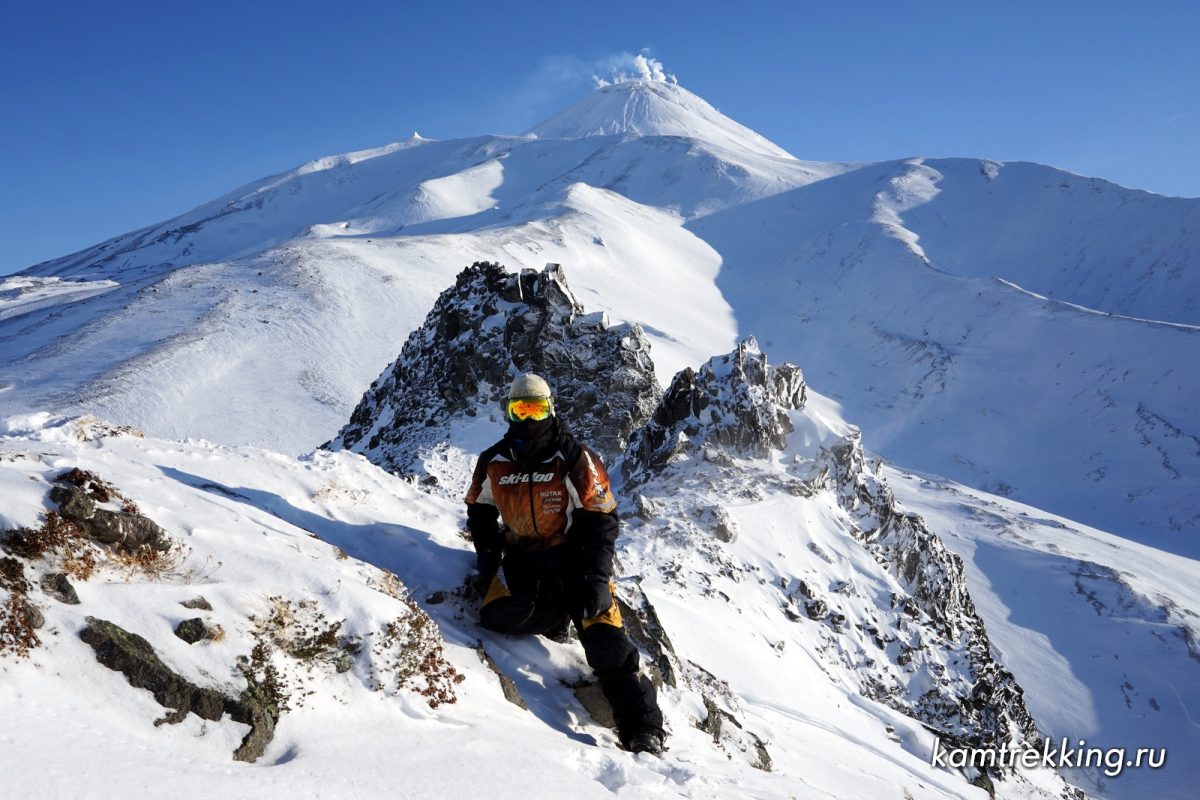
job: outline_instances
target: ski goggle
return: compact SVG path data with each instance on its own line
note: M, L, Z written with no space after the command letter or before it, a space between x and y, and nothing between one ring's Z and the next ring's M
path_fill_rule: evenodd
M507 418L511 421L533 420L538 421L547 419L553 412L553 403L550 397L538 397L536 398L512 398L507 401L505 408Z

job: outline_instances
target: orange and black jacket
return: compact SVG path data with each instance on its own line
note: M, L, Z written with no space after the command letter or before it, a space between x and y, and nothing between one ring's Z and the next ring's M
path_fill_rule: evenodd
M568 553L570 566L578 575L612 576L614 548L619 529L615 500L604 464L597 454L577 441L556 421L556 433L539 452L523 456L508 436L482 453L478 460L466 498L469 528L477 551L479 571L484 575L494 574L505 551L516 549L533 556ZM506 530L502 530L498 521L502 519Z

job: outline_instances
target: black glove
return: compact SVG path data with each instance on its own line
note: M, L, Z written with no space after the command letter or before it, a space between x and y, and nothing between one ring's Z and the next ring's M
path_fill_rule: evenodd
M583 616L586 619L594 617L608 610L613 602L610 586L610 579L606 576L595 574L584 575L581 596L581 601Z

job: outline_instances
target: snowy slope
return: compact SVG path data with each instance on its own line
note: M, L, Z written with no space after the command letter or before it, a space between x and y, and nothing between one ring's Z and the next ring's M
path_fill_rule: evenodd
M998 654L1025 689L1028 706L1046 735L1135 750L1152 742L1172 753L1195 753L1200 745L1197 711L1200 707L1200 682L1197 678L1200 589L1195 561L1146 547L1006 499L940 480L904 474L888 466L883 472L904 506L922 515L964 561L971 591ZM1115 781L1094 770L1065 770L1068 779L1098 796L1115 798L1184 797L1194 792L1195 767L1184 757L1175 763L1182 769L1126 770Z
M1019 162L1002 163L967 159L939 159L928 163L938 171L935 196L904 211L904 226L919 236L920 245L936 269L967 277L999 276L1037 294L1113 314L1200 326L1200 294L1196 266L1200 259L1200 199L1171 198L1115 186L1104 181Z
M81 605L62 605L35 588L28 595L46 616L42 646L27 660L0 658L0 708L6 721L1 759L7 790L18 796L72 797L99 785L135 796L209 797L214 792L261 797L361 796L365 794L526 796L531 773L542 793L573 796L782 797L797 795L872 798L905 790L918 797L985 797L959 777L927 766L930 733L896 712L859 699L853 687L827 677L802 649L778 652L761 633L798 627L778 614L745 627L735 606L706 601L704 618L651 588L646 591L669 612L679 656L732 671L729 647L710 632L742 630L733 696L747 725L770 735L771 772L730 757L693 721L706 715L688 690L663 689L673 749L662 759L625 754L556 679L571 680L586 672L578 645L502 638L477 628L453 596L472 558L460 535L462 507L420 492L351 454L318 453L296 459L261 450L105 434L101 424L40 416L9 419L0 442L0 488L5 502L0 527L36 524L54 476L73 466L91 470L112 483L189 551L179 567L155 579L103 565L92 579L76 582ZM176 725L154 726L164 709L100 664L78 637L86 616L103 617L144 636L168 665L203 686L237 688L235 657L251 650L255 622L271 612L271 595L306 603L366 642L345 673L276 653L274 659L293 689L293 709L283 714L266 754L253 765L229 760L246 727L227 719L207 723L191 715ZM449 662L467 677L457 687L458 702L431 709L411 690L373 690L375 676L387 665L372 639L389 619L407 614L406 592L438 621ZM474 653L477 641L514 677L531 710L505 702L497 680ZM187 645L170 632L180 620L198 614L224 629L223 639ZM1030 783L1000 782L1000 797L1039 796ZM200 594L212 603L212 612L197 612L178 605ZM63 750L88 753L61 768ZM779 692L749 678L772 675ZM1052 787L1051 776L1034 772L1031 779Z
M943 169L961 178L964 163L915 159L871 166L694 221L687 226L724 256L718 283L742 329L754 331L771 351L802 364L813 385L843 403L848 417L859 421L877 450L896 462L1019 499L1195 559L1200 549L1194 533L1200 513L1200 417L1193 399L1200 390L1199 327L1110 315L1040 296L1002 278L976 276L970 253L933 248L970 240L975 251L987 245L987 226L962 223L954 239L945 231L929 245L909 225L910 215L929 223L934 207L955 209L956 181L943 193ZM1073 196L1058 185L1085 181L1045 167L1028 167L1040 183L1054 177L1053 192ZM1178 262L1180 291L1200 273ZM1123 229L1114 229L1106 240L1108 254L1119 251ZM1193 213L1194 203L1178 201L1176 225ZM1091 186L1108 192L1144 196L1109 185ZM990 164L999 184L1008 167ZM1186 241L1164 239L1163 246L1187 246ZM1064 201L1060 213L1081 213Z

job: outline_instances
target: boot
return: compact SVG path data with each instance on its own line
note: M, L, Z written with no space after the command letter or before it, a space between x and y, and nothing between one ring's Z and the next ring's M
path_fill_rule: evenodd
M625 749L635 753L645 752L655 756L661 756L665 749L665 739L660 731L647 729L637 733L624 743Z

